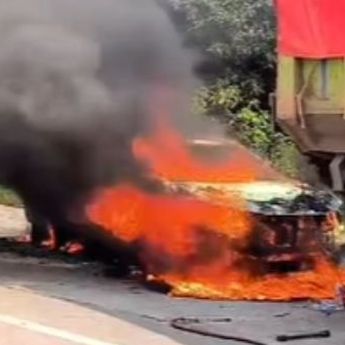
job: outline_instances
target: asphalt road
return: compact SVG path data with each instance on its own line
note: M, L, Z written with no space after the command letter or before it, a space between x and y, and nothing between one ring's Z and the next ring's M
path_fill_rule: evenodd
M295 344L321 344L340 345L345 343L345 312L339 312L327 317L307 303L288 304L274 303L243 303L200 301L171 298L163 294L149 291L136 282L104 277L99 268L91 265L69 264L52 260L20 257L13 254L0 254L0 289L2 298L0 304L0 331L2 335L16 331L19 340L12 335L10 340L2 343L8 345L19 345L24 338L26 344L79 344L102 345L107 344L156 345L181 344L190 345L241 344L236 342L218 340L175 330L170 325L171 320L178 317L198 317L205 320L199 327L223 333L247 337L269 344L276 344L275 339L276 334L315 331L330 329L332 333L331 338L318 340L308 340L293 342ZM92 342L77 342L75 336L84 336ZM212 322L213 319L232 318L232 322ZM73 337L61 337L61 332L66 332ZM30 327L20 326L23 321L29 323ZM42 332L41 326L49 328ZM5 319L9 316L17 321ZM94 340L106 342L100 344Z
M274 338L279 334L319 331L330 328L332 336L326 339L296 341L292 344L335 345L345 345L345 312L338 312L328 317L314 309L310 303L280 303L220 302L174 299L166 295L148 290L135 281L106 278L98 265L71 263L55 259L25 257L12 253L0 252L0 345L70 345L74 344L89 345L229 345L241 343L215 339L183 332L172 328L170 323L174 318L185 317L198 317L203 321L198 327L216 332L253 339L268 345L278 344ZM24 235L26 223L22 210L0 207L0 237ZM223 318L231 318L231 322L214 322Z

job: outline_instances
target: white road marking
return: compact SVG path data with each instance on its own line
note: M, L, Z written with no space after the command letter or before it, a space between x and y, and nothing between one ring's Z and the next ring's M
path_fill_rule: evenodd
M19 327L38 333L69 341L77 344L86 345L118 345L120 344L106 342L92 338L87 337L82 335L73 333L59 329L47 326L41 324L26 320L3 314L0 314L0 322L10 325Z

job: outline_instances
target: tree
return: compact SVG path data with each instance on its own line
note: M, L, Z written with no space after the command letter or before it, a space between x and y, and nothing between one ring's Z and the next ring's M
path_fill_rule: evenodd
M230 134L235 134L245 144L260 154L269 158L286 172L292 175L296 175L296 160L298 155L295 145L282 133L274 131L269 113L268 101L270 92L274 91L275 81L275 55L276 35L274 10L272 0L169 0L172 10L171 14L178 28L184 36L186 45L196 48L207 58L198 69L199 74L206 84L197 92L196 101L196 111L202 114L215 117L226 123Z
M274 83L275 49L275 23L274 12L271 0L170 0L172 6L187 22L185 33L188 44L198 47L202 52L208 56L209 61L208 65L213 65L214 68L204 68L210 72L203 76L207 81L212 83L213 78L220 78L224 79L240 88L244 96L253 97L262 97L272 90Z

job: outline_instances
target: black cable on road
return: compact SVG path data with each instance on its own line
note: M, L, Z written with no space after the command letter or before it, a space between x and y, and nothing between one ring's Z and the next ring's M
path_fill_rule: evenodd
M183 331L209 337L216 338L224 340L231 340L247 344L256 345L268 345L258 341L243 337L229 335L211 331L207 330L204 330L192 327L191 325L196 324L202 324L203 320L196 318L186 318L180 317L182 318L176 318L170 321L170 325L174 328ZM223 321L229 322L232 319L223 319ZM222 320L214 320L219 322ZM215 321L213 320L206 320L209 321Z

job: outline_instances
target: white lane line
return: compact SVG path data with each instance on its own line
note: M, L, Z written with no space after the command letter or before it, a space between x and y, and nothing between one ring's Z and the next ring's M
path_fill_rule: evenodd
M3 314L0 314L0 322L10 325L19 327L38 333L69 341L77 344L86 345L121 345L119 344L106 342L92 338L87 337L82 335L73 333L59 329L47 326L41 324L26 320L18 318Z

